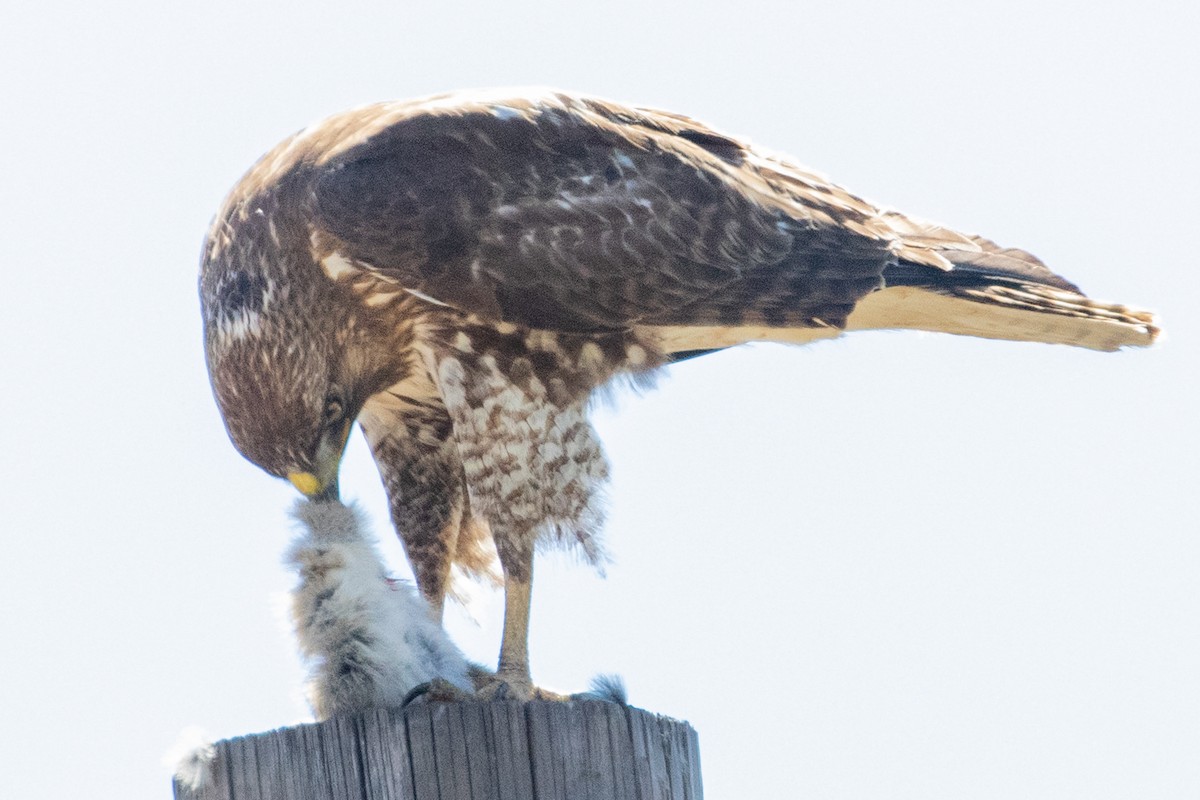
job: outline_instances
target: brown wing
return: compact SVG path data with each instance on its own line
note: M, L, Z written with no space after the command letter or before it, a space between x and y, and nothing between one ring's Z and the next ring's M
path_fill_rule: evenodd
M756 155L743 144L685 118L559 94L496 101L428 104L397 112L394 106L378 107L386 123L369 122L370 134L323 162L313 190L322 250L337 253L404 287L465 311L533 327L580 331L624 328L634 323L732 324L749 320L770 324L841 324L857 300L880 285L883 270L892 260L893 233L876 219L877 209L815 176Z

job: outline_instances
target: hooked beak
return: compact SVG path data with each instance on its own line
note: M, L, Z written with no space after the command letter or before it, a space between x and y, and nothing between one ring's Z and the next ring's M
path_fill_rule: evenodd
M352 420L346 420L339 429L327 430L320 440L314 459L314 468L312 472L290 472L287 476L289 481L310 500L324 502L339 502L338 474L340 463L351 430Z

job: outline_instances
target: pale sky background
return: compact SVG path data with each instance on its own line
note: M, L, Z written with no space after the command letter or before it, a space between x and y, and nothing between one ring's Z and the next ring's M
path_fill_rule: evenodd
M1112 354L908 333L865 333L804 349L756 345L671 368L656 391L596 414L614 472L606 540L615 560L605 581L562 556L539 562L531 642L535 680L574 691L599 671L623 674L635 705L688 720L698 729L709 798L1194 798L1200 795L1200 460L1197 235L1200 231L1200 6L1195 3L867 2L393 3L12 3L0 15L0 227L6 288L0 295L0 417L6 421L0 472L0 799L156 800L171 793L161 757L188 724L224 738L306 720L300 663L276 607L293 578L281 566L294 490L244 461L229 444L206 384L195 279L201 236L224 194L258 155L307 122L364 102L484 85L551 85L679 111L790 154L869 198L1034 252L1095 296L1158 309L1169 335L1155 350ZM396 573L406 571L365 446L356 435L343 472L343 494L365 504ZM450 616L452 634L474 659L496 657L499 596Z

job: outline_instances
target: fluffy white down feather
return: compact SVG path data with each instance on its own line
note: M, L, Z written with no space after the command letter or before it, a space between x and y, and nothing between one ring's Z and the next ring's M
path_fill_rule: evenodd
M310 663L309 701L319 721L336 714L355 713L378 707L398 706L412 688L438 677L470 692L467 660L430 616L427 606L410 585L389 579L379 556L364 534L364 521L356 508L333 502L314 502L301 500L292 513L303 529L286 554L286 562L296 568L300 579L292 593L291 611L302 653Z

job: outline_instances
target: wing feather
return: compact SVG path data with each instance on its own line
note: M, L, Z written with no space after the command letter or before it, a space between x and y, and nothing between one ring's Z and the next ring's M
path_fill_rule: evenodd
M883 270L892 260L893 231L876 220L876 208L817 176L760 155L741 142L682 117L564 94L451 104L400 116L391 105L379 111L397 119L386 126L367 122L375 133L323 163L313 193L322 246L409 290L485 318L556 330L602 330L683 317L711 322L747 316L785 324L809 324L814 317L838 325L859 298L880 285Z

